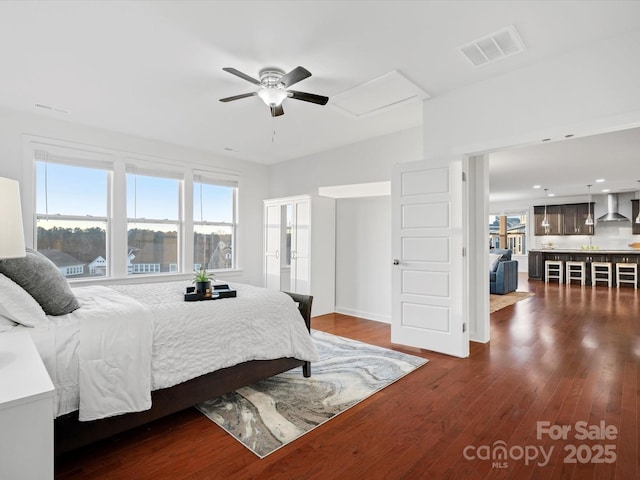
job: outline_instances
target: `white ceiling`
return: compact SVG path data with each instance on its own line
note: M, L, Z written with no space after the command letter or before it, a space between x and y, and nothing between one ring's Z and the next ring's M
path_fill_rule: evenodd
M590 184L592 194L602 194L607 191L616 192L640 191L640 128L630 129L579 138L571 138L554 142L542 142L536 145L490 154L490 202L515 202L521 204L529 200L539 200L545 198L544 188L548 189L547 194L559 197L567 197L588 194ZM539 185L540 189L533 189L534 185Z
M122 1L20 2L0 1L0 106L205 150L220 155L271 164L421 125L423 119L419 101L357 119L330 105L323 106L285 99L285 116L273 119L257 96L224 104L217 99L255 90L255 86L221 70L232 66L256 78L260 69L270 66L288 71L301 64L314 74L293 88L331 97L396 70L431 97L560 55L640 27L640 1L612 1L304 1ZM551 178L560 182L564 174L574 185L585 185L597 176L628 178L630 173L614 170L612 156L635 161L640 142L638 134L616 137L614 144L605 146L594 139L579 139L512 151L516 158L502 154L492 157L492 195L523 188L518 182L505 180L513 166L517 166L529 190L533 181L554 187ZM476 69L457 51L457 47L509 25L515 26L526 47L525 52ZM550 159L549 181L534 178L545 157ZM536 172L525 171L530 159L535 158ZM37 108L40 103L69 113ZM565 151L585 141L585 148ZM608 172L595 171L605 163Z

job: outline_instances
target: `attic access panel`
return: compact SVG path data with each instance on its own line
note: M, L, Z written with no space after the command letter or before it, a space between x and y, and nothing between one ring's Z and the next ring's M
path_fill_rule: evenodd
M430 98L428 94L395 70L333 96L331 104L342 111L357 118L363 118L380 113L416 100L424 100Z

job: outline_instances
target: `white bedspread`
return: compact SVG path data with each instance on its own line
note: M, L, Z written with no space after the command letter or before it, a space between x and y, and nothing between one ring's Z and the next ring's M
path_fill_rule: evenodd
M79 287L74 289L82 307L69 315L50 317L50 326L45 329L28 329L56 387L56 417L86 406L84 395L85 390L105 396L102 384L94 384L94 374L102 372L112 372L110 363L97 361L88 368L79 369L79 357L85 355L94 360L98 359L100 350L115 354L119 361L127 359L129 354L138 353L145 341L131 330L139 319L151 313L152 334L150 390L139 367L121 370L125 377L144 387L146 391L166 388L207 373L250 360L290 357L311 361L317 360L317 351L296 305L289 296L281 292L238 284L232 286L239 292L236 298L184 303L183 296L185 281L147 284ZM107 402L112 407L129 404L131 388L118 380L110 379L111 387L124 395L122 399ZM99 413L99 405L91 405L89 413L81 414L85 420ZM116 340L108 331L110 326L122 331L123 340ZM84 339L92 331L107 339L97 341ZM136 394L133 408L145 407L144 401ZM135 361L140 366L145 364L142 358ZM85 328L86 322L88 316L91 327ZM142 337L149 333L143 327ZM86 340L94 345L83 346Z
M311 361L317 360L317 351L295 303L286 293L242 284L232 284L237 291L237 297L210 301L184 302L185 281L149 284L117 285L109 287L135 298L153 311L154 325L152 389L166 388L203 374L251 360L263 360L288 357Z
M110 288L99 286L79 287L75 292L81 307L70 314L62 316L49 316L50 323L48 328L28 329L41 356L56 388L56 414L61 415L79 408L79 418L84 421L97 419L128 412L150 409L151 361L153 327L151 311L140 303Z
M151 407L151 358L153 335L152 313L148 308L131 298L105 287L91 287L91 299L85 297L81 309L82 321L80 327L80 340L78 353L79 363L79 420L88 421L124 413L146 410ZM104 308L106 302L109 308Z

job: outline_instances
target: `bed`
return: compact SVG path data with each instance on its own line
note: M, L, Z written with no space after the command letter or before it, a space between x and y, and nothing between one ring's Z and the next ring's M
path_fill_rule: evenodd
M237 297L210 301L184 302L183 295L187 282L163 282L146 284L79 287L72 289L80 307L67 314L46 316L45 322L36 311L37 307L29 304L30 311L21 312L21 318L33 318L33 325L18 325L12 328L27 328L56 387L55 410L55 451L57 455L108 437L299 366L305 378L311 375L311 362L317 358L317 352L309 334L312 297L275 291L241 284L231 284L238 292ZM7 313L9 302L23 306L29 301L21 292L14 291L14 298L7 303L6 294L7 278L0 274L0 308L0 316Z

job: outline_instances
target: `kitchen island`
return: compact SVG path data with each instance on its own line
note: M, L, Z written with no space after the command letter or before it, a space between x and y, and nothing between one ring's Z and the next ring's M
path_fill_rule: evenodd
M528 252L528 271L530 280L545 280L545 270L544 266L546 260L575 261L584 261L587 263L586 268L586 284L591 286L591 262L612 262L613 284L615 288L615 265L618 263L633 263L640 264L640 250L634 249L607 250L601 249L584 250L580 249L535 249Z

